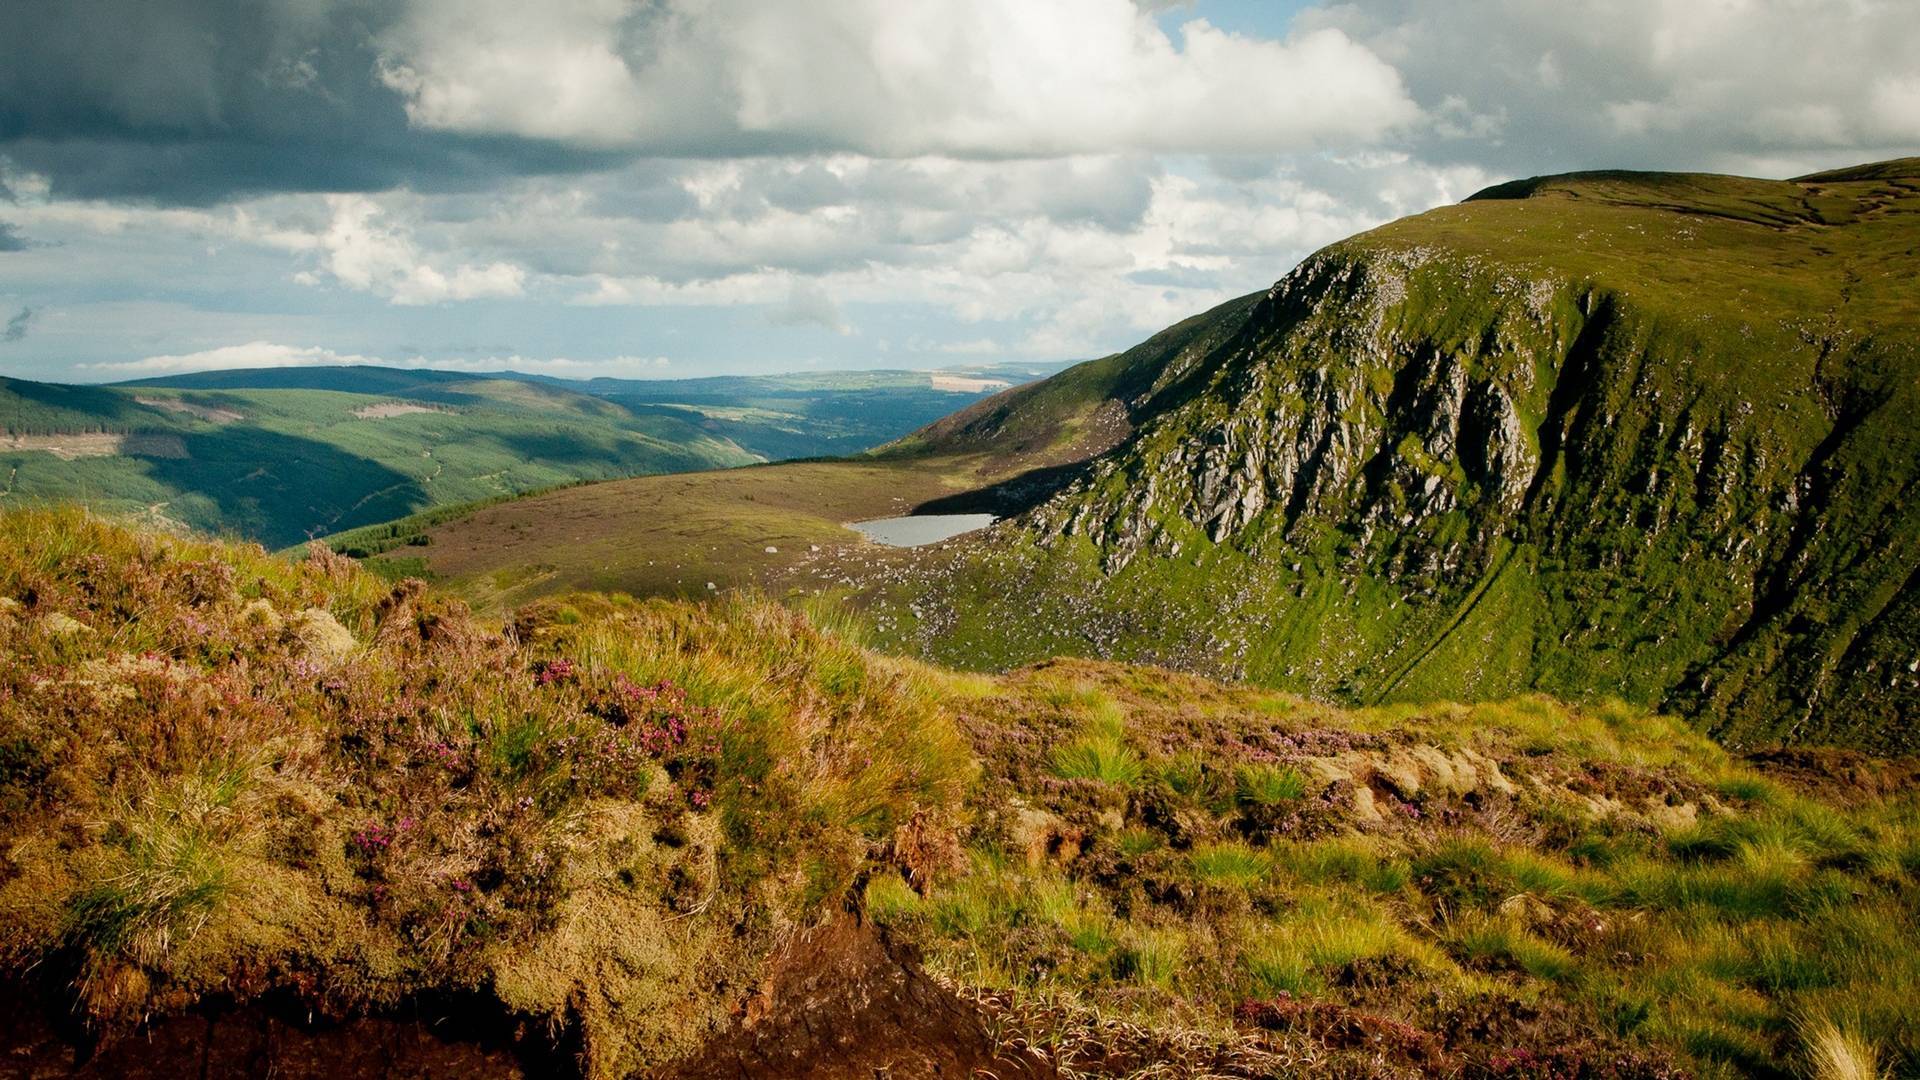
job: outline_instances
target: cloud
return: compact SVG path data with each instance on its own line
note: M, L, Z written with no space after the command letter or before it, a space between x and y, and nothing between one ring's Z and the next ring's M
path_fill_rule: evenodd
M481 191L514 177L598 172L640 158L764 156L848 151L876 157L1006 157L1130 151L1289 151L1375 140L1418 117L1394 69L1336 28L1279 41L1236 36L1195 18L1171 37L1129 0L985 0L961 5L938 0L561 0L536 6L509 0L152 0L10 5L0 43L0 151L71 197L141 197L201 205L261 192Z
M521 296L525 277L523 269L502 260L481 265L457 264L442 270L424 259L409 233L387 222L381 206L366 195L336 195L326 199L333 215L327 228L309 241L319 250L321 266L336 281L345 287L386 297L396 304L415 305L493 297ZM305 247L310 238L292 238L293 246Z
M29 326L36 314L36 310L29 307L23 307L6 322L4 329L0 331L0 342L9 343L19 342L27 336Z
M512 0L418 0L379 36L382 81L403 97L408 118L420 129L669 154L724 155L843 150L874 156L1040 156L1121 150L1278 152L1379 137L1418 116L1393 69L1338 29L1323 29L1280 42L1226 33L1197 18L1182 26L1178 44L1130 0L974 0L823 0L801 5L740 0L575 0L534 8Z
M217 370L379 364L379 360L364 356L338 353L326 348L289 346L265 341L254 341L243 344L221 347L179 355L156 355L133 361L80 364L83 369L122 376L143 376Z
M795 280L785 303L769 313L769 319L776 325L788 326L815 325L843 335L851 332L839 308L820 284L804 280Z
M28 241L20 235L15 225L7 222L0 222L0 253L26 251L30 246Z
M1409 138L1407 147L1433 161L1462 161L1522 174L1600 167L1752 170L1756 165L1789 159L1832 164L1910 153L1920 138L1920 4L1872 0L1616 0L1580 8L1518 0L1466 0L1439 6L1415 0L1350 0L1304 11L1297 26L1339 30L1395 66L1430 119Z
M646 377L660 375L673 364L669 357L624 355L603 359L576 359L564 357L530 357L514 354L479 357L409 357L396 362L314 346L292 346L263 340L175 355L157 355L131 361L82 364L82 368L112 378L131 378L202 371L321 366L373 365L483 373L508 371L576 378L604 376Z

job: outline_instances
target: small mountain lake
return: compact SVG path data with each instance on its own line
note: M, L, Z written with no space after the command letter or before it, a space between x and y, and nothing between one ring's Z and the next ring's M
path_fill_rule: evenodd
M878 543L899 547L914 547L934 543L985 527L998 519L991 513L924 515L899 517L852 523L848 526Z

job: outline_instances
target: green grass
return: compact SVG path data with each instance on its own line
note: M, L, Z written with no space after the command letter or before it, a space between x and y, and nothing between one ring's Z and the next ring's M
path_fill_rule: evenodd
M1307 794L1309 780L1298 769L1261 763L1241 767L1238 774L1238 796L1244 801L1263 806L1276 806L1297 801Z

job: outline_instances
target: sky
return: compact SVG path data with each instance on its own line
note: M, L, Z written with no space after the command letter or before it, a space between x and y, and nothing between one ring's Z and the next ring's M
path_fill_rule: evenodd
M88 383L212 368L351 363L646 377L1091 358L1128 346L1184 316L1268 285L1323 244L1516 177L1594 168L1688 169L1774 176L1920 153L1920 4L1909 0L1369 0L1323 4L1250 0L265 0L0 0L0 375Z

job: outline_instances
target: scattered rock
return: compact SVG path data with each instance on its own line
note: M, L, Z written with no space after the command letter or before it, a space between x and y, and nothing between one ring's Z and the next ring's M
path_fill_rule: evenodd
M40 617L37 621L43 632L56 637L66 637L89 632L90 628L83 623L61 612L53 612Z

